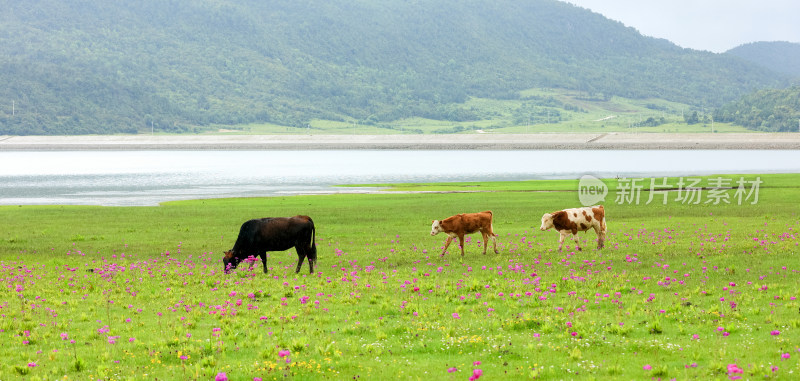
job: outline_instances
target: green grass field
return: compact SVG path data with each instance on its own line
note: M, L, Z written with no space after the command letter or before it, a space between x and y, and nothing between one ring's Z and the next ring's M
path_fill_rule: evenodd
M615 201L614 194L625 188L615 180L605 180L611 189L605 203L609 232L605 250L595 251L595 233L579 233L584 251L569 246L559 253L556 232L538 230L542 213L579 205L576 180L488 183L402 184L377 194L224 199L171 202L155 207L0 206L0 279L4 280L0 302L0 379L212 379L224 372L230 380L277 379L425 379L466 380L479 375L485 379L795 379L800 372L800 302L798 246L800 175L728 175L731 180L761 178L756 205L752 196L739 206L733 189L723 189L731 203L707 203L708 188L699 204L684 204L670 191L667 204L647 201L646 188L639 204ZM268 274L242 266L233 274L222 274L221 252L232 247L241 223L250 218L310 214L317 227L318 266L316 274L294 273L295 252L270 253ZM479 235L470 236L463 259L455 245L441 258L445 235L429 236L431 221L459 213L492 210L500 254L483 254ZM718 176L703 177L702 185Z
M463 122L435 120L419 117L403 119L387 123L370 123L360 120L339 121L313 120L305 127L289 127L270 124L252 124L233 126L219 126L225 133L242 134L339 134L343 135L433 133L539 133L548 132L571 133L620 132L660 132L693 133L752 132L744 128L726 123L713 123L709 121L688 125L683 116L698 110L691 106L657 99L645 99L641 100L616 97L608 99L593 99L581 92L553 89L532 89L521 92L519 100L498 100L471 98L461 108L472 111L479 116L478 120ZM646 124L649 118L664 122L654 126ZM710 116L711 110L699 110L699 115Z

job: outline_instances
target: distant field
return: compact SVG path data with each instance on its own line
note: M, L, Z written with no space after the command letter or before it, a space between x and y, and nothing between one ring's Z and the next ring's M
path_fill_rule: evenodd
M0 276L5 286L0 291L0 379L212 379L223 372L230 380L277 379L426 379L465 380L478 374L488 379L790 379L800 373L799 283L800 175L746 175L747 180L761 179L757 203L685 204L669 193L669 203L615 203L613 195L605 202L609 232L605 250L596 252L594 233L580 234L583 252L571 245L558 253L556 232L538 230L541 214L579 204L575 181L543 181L396 185L394 191L438 191L490 190L483 193L397 193L226 199L173 202L153 207L0 206ZM310 214L317 225L318 272L309 276L307 266L295 275L295 253L270 253L268 275L242 267L234 274L222 275L221 252L232 247L241 223L253 217ZM429 236L431 220L486 209L493 210L500 254L483 254L479 235L469 237L463 259L454 246L441 258L444 235ZM613 193L621 189L614 179L607 182Z
M254 124L221 127L228 133L257 134L375 134L440 133L510 133L575 132L665 132L688 133L717 132L753 132L742 127L724 123L711 123L710 110L704 112L687 105L655 99L638 100L615 97L608 99L595 99L581 93L562 90L542 89L522 91L520 100L495 100L472 98L463 107L482 116L480 120L463 122L440 121L422 118L410 118L387 123L370 124L358 119L344 122L320 120L314 120L304 128L290 127L267 124ZM685 121L684 116L697 111L701 122L689 125Z

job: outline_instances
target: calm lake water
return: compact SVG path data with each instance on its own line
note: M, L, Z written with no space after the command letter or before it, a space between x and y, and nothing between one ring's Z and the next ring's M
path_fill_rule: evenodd
M105 205L155 205L164 201L189 199L359 192L368 192L370 188L356 189L332 187L339 184L550 179L578 178L585 174L606 177L624 176L633 177L744 173L800 173L800 151L731 150L585 151L570 150L562 151L537 150L523 151L442 150L435 151L349 150L313 151L108 151L0 152L0 205L42 204Z

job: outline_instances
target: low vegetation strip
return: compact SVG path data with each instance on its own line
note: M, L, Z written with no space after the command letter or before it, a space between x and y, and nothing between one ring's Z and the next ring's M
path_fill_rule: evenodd
M531 190L574 189L575 181L473 183L468 186L496 190L488 193L335 195L205 200L166 203L157 207L2 206L3 228L0 232L0 350L2 378L65 379L395 379L677 379L790 378L800 371L800 334L798 268L800 174L763 176L757 203L688 204L679 202L640 204L604 202L608 232L604 250L595 250L595 234L579 234L582 252L568 242L559 253L557 233L538 231L542 213L579 206L577 192L511 192L523 188ZM243 264L230 274L223 274L222 253L232 247L242 223L250 218L307 214L315 220L318 258L315 274L295 273L296 255L292 252L269 253L267 275L256 262L252 270ZM485 254L479 234L466 237L464 258L454 246L440 257L445 237L430 235L431 221L459 213L492 210L499 254ZM439 184L439 188L459 189L459 184Z

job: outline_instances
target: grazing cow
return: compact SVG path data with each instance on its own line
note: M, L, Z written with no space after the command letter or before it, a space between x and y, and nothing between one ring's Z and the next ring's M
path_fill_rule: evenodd
M307 216L293 216L295 217L266 218L249 220L242 225L233 249L226 251L223 259L224 271L234 270L241 261L251 256L260 256L263 263L263 271L267 274L267 264L266 251L283 251L295 247L298 257L296 273L299 272L305 258L308 257L310 273L314 273L314 265L317 260L317 255L315 241L315 228L312 219Z
M582 250L578 244L577 231L587 231L593 227L598 237L598 245L597 249L603 249L607 228L605 220L605 216L604 207L601 205L588 207L568 209L544 214L542 217L540 230L545 231L551 228L555 228L560 233L559 246L561 252L565 238L572 233L578 250Z
M441 255L444 255L448 247L454 238L458 237L461 250L461 255L464 256L464 235L474 233L479 231L482 235L484 244L483 253L485 256L488 245L488 237L492 238L495 254L499 253L496 247L496 235L493 231L492 222L492 211L486 211L478 213L468 213L455 215L441 221L437 220L433 220L431 234L433 236L441 232L447 233L448 237Z

